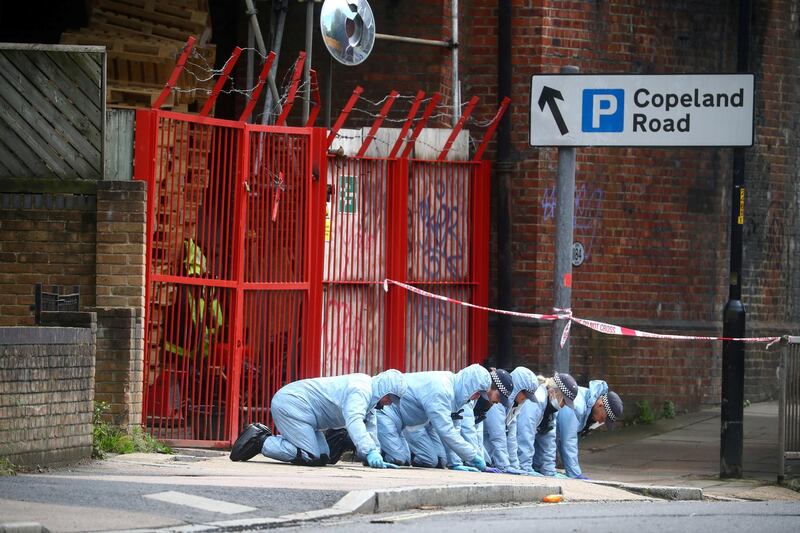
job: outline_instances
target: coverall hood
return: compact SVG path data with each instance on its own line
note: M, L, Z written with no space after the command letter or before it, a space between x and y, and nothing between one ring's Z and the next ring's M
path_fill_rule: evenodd
M526 392L528 399L533 400L533 396L539 385L538 379L535 373L528 369L520 366L514 369L511 374L513 380L514 388L507 404L508 409L513 407L514 400L520 392Z
M607 383L602 380L591 380L588 389L581 388L579 395L583 397L583 405L579 407L575 407L576 416L579 422L579 432L587 425L592 414L592 410L597 400L608 393L609 389Z
M488 391L491 386L491 378L488 370L479 364L473 364L456 373L453 380L454 398L454 402L457 407L462 406L467 403L475 392L482 391Z
M379 400L388 394L397 397L393 401L399 400L405 393L407 389L406 381L404 376L400 371L393 369L389 369L372 378L372 390L371 405L376 405Z

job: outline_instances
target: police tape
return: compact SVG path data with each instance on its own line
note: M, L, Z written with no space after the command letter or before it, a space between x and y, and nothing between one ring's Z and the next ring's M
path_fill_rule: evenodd
M527 313L504 310L491 308L465 302L441 295L435 294L401 282L389 279L384 279L384 290L388 292L389 284L393 284L405 289L410 292L420 295L446 302L456 304L467 307L495 313L540 320L552 320L565 319L570 317L570 313L558 314L545 314Z
M517 312L486 307L458 300L445 296L432 293L405 283L389 279L383 281L384 290L388 292L389 284L396 285L412 293L450 303L494 313L538 320L552 321L557 320L569 320L565 327L560 340L561 346L563 347L569 335L572 322L578 324L598 332L610 335L658 339L681 340L736 341L750 343L767 343L767 348L781 341L785 336L754 337L747 337L697 336L653 333L615 325L593 320L583 319L573 316L570 309L555 309L556 314L544 314Z

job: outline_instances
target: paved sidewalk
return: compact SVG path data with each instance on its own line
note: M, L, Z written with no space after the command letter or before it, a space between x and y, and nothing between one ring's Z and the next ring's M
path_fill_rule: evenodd
M591 479L609 480L648 485L664 485L702 488L706 496L725 498L756 499L800 499L799 493L775 486L777 475L777 457L778 405L773 402L751 404L744 411L743 479L719 479L720 413L719 407L708 408L696 413L682 415L670 420L660 420L650 426L630 426L611 432L597 431L581 442L581 467Z

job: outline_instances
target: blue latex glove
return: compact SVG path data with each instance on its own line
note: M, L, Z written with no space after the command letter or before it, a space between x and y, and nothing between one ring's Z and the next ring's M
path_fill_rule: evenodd
M509 466L503 470L503 473L517 475L525 475L527 472L523 470L519 469Z
M398 469L400 468L399 466L392 463L384 462L384 468L394 469Z
M386 463L384 463L383 459L379 451L376 449L369 452L367 456L367 462L371 468L386 468Z
M496 474L503 473L500 469L492 467L486 467L484 471L486 473L492 473Z
M556 472L553 477L557 479L569 479L569 477L565 475L558 472Z
M590 480L591 479L582 474L579 475L575 477L577 478L574 479L586 480Z
M486 468L486 463L483 458L479 455L477 455L470 461L469 465L474 467L478 469L480 471L484 471Z
M456 465L449 468L456 471L473 472L478 472L480 471L476 468L472 467L463 465Z
M526 475L534 477L544 477L543 475L538 472L534 470L530 470L525 472Z

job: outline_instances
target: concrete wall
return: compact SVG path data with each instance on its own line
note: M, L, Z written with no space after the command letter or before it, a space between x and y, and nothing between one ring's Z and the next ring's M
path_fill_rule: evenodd
M19 465L48 465L74 462L91 456L95 361L95 314L81 313L82 327L0 327L0 455Z

